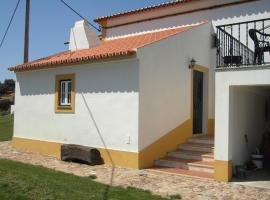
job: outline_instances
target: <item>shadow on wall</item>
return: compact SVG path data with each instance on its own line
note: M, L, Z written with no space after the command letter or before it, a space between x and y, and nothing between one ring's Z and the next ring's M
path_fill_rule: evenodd
M30 95L34 95L55 94L55 76L59 74L68 74L75 73L75 92L87 94L88 93L123 93L138 92L139 84L139 74L138 61L134 60L129 61L125 60L124 61L105 63L99 63L89 64L67 67L61 67L53 69L32 71L27 72L17 73L17 80L20 86L20 91L22 96Z
M106 200L108 199L108 195L110 187L113 185L114 176L115 168L115 164L113 160L113 158L108 149L103 136L100 130L92 112L83 94L81 94L82 99L89 114L90 118L94 125L101 141L102 141L103 146L110 161L112 166L111 169L111 171L110 184L106 186L105 193L104 191L103 199Z

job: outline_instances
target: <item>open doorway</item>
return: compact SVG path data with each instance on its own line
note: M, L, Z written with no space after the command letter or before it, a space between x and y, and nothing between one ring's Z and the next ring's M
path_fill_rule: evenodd
M270 188L270 114L270 108L269 110L270 102L270 86L262 85L263 86L256 85L258 86L230 86L230 102L229 139L229 147L231 151L234 176L232 181L238 184L249 185L259 187Z

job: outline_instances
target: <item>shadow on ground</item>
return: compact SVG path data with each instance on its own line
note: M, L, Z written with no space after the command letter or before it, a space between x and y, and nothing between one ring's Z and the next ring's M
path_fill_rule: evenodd
M262 170L247 171L247 175L245 179L235 178L232 179L232 183L236 183L235 184L248 186L257 187L270 189L270 169L260 169Z

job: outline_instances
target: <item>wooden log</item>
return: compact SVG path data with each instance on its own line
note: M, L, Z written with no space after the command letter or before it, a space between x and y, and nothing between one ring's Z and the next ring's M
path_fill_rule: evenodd
M88 147L79 145L69 144L65 144L61 146L61 160L66 161L75 162L92 165L98 165L103 164L103 160L99 151L95 148Z

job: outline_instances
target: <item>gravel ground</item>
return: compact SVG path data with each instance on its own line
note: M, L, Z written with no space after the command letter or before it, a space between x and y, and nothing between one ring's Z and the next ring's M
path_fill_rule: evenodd
M97 177L96 181L107 184L127 187L130 186L152 191L152 193L163 196L167 196L175 194L180 194L183 199L209 200L216 199L232 200L236 199L245 200L270 200L270 189L266 189L239 185L231 183L223 183L207 179L201 178L187 177L151 171L152 170L138 170L115 167L111 167L103 165L99 166L91 166L73 163L63 162L55 158L27 152L19 152L11 148L10 142L0 142L0 158L10 159L34 165L38 165L79 176L85 176L96 175Z

